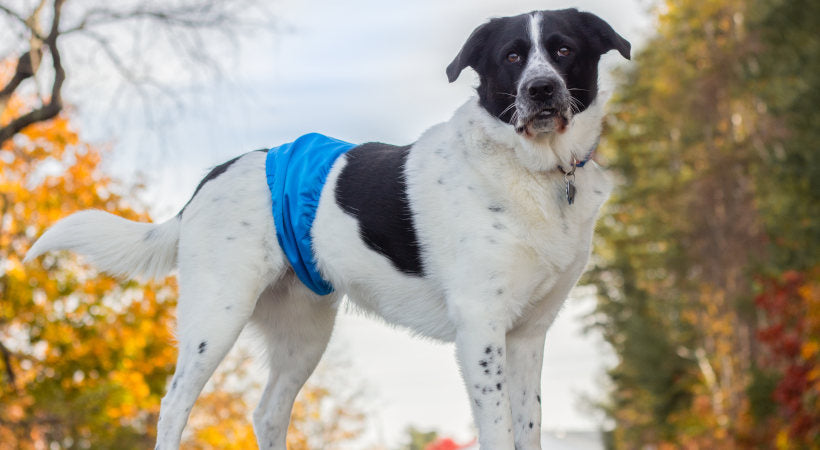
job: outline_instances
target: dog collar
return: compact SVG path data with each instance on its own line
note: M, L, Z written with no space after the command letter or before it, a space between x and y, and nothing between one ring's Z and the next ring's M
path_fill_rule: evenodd
M583 160L578 160L573 157L570 170L566 170L560 165L557 166L558 169L564 176L566 197L569 205L573 205L576 191L575 182L575 170L579 167L583 167L587 162L591 160L594 153L598 146L598 141L595 143L586 154Z

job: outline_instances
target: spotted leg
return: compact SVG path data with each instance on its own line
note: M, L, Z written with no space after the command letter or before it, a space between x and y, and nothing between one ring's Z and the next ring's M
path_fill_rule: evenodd
M521 327L507 335L508 353L508 363L507 378L509 385L512 417L515 440L515 449L520 450L527 450L540 449L541 421L541 376L543 360L546 327L534 325Z
M513 437L508 390L505 379L506 361L506 344L504 323L497 314L491 314L487 311L483 314L459 314L456 320L457 325L456 340L456 354L471 403L474 419L479 431L479 440L481 449L513 450Z
M548 296L537 303L535 308L528 314L529 318L507 334L508 358L508 378L515 445L516 450L528 450L541 449L541 379L546 333L575 283L583 270L587 259L582 255L569 267L565 275L560 278Z

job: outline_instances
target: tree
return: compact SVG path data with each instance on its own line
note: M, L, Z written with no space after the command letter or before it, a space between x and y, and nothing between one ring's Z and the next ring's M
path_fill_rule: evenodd
M600 292L600 327L620 358L609 374L614 388L607 409L616 424L612 440L617 447L634 448L646 445L709 448L729 448L772 444L774 435L765 417L754 412L757 398L774 405L771 393L755 392L767 350L757 337L780 313L766 317L754 303L766 277L797 269L812 279L820 240L817 222L818 187L817 166L805 167L817 159L817 109L810 106L818 94L818 72L796 68L802 64L816 64L818 4L809 1L667 0L657 5L658 34L635 56L635 65L624 72L603 152L622 181L601 222L597 264L591 275ZM815 299L792 296L807 309Z
M22 257L35 238L58 219L77 209L103 208L134 220L148 220L143 208L125 200L134 194L106 176L99 168L103 152L81 142L64 116L26 127L13 141L6 141L0 148L0 299L0 344L2 376L0 383L0 448L87 447L130 448L152 446L152 429L157 417L159 401L175 359L171 330L176 289L173 279L142 285L132 282L119 282L82 266L76 258L61 254L44 257L41 265L21 266ZM27 105L13 96L0 117L0 124L5 124Z
M63 94L73 57L75 64L94 65L98 77L104 77L105 69L111 69L146 103L160 99L167 101L177 97L168 80L169 75L187 74L191 79L219 73L223 59L231 52L221 52L221 44L234 43L249 32L264 33L271 29L271 16L260 2L249 0L210 1L204 0L171 0L160 2L144 0L129 0L117 2L93 1L38 0L33 3L0 2L0 23L6 28L4 41L9 42L0 48L0 58L5 59L9 54L18 55L13 74L0 88L0 112L14 93L36 94L38 101L25 108L16 110L0 128L0 145L30 125L54 118L63 110ZM39 86L47 83L50 87L44 95L39 94ZM118 98L124 89L118 89Z

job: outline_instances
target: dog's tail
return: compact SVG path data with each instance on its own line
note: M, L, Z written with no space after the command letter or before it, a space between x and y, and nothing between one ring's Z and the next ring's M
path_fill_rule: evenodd
M54 250L72 250L87 257L93 265L100 270L113 275L131 278L136 277L151 279L159 279L176 267L180 225L179 216L160 224L134 222L99 210L88 210L73 214L61 220L43 234L34 244L23 259L25 263L46 252Z

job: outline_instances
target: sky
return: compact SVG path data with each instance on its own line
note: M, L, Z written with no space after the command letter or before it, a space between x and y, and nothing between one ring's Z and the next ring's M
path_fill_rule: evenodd
M651 25L642 0L579 0L571 4L557 1L455 0L318 2L314 0L280 0L271 6L278 20L276 29L244 42L221 80L197 86L176 86L186 97L186 104L150 123L132 102L74 101L84 138L110 146L105 168L122 179L146 184L144 197L157 221L170 218L181 208L209 168L242 153L287 142L307 132L321 132L349 142L379 141L401 145L413 142L426 128L448 119L456 108L473 95L477 77L468 69L453 85L448 83L444 71L472 30L491 17L513 15L533 10L574 7L596 13L635 46L639 46ZM371 412L365 442L394 448L408 425L437 430L465 441L474 436L468 402L453 355L453 346L416 339L371 319L345 314L340 317L328 351L344 354L346 377L367 387ZM584 318L594 307L594 299L583 289L574 292L548 335L543 376L543 428L555 430L597 429L601 418L583 406L583 397L602 398L603 369L615 360L598 334L583 335ZM624 63L614 51L601 61L606 69ZM603 87L611 87L613 82L604 80Z

